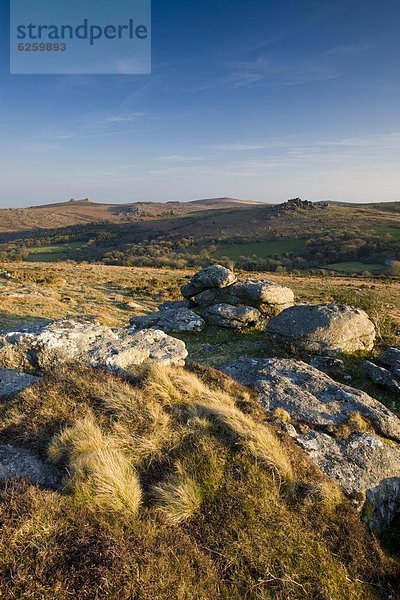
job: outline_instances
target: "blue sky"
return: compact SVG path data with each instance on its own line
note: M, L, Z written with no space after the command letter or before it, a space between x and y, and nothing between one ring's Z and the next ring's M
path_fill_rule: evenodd
M14 207L88 196L99 202L165 201L227 196L278 202L297 195L311 200L330 199L359 202L400 200L400 3L396 0L173 0L152 0L152 44L153 66L152 75L86 76L9 75L8 50L8 5L1 0L0 27L2 51L0 55L0 206Z

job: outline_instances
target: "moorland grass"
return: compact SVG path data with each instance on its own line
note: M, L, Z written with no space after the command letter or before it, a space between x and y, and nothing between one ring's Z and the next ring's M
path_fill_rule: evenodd
M3 486L0 495L0 596L7 598L77 598L162 599L274 599L365 600L395 597L399 571L395 561L385 556L374 539L370 538L352 506L287 436L277 435L252 393L218 372L202 367L184 368L137 367L127 379L91 368L60 368L3 405L0 426L0 442L22 446L51 461L64 473L61 488L49 491L20 480Z

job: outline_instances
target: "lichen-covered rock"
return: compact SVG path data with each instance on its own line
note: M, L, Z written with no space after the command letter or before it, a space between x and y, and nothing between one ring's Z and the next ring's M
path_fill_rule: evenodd
M159 330L147 330L134 333L121 329L116 330L84 320L61 320L23 332L10 332L0 335L0 365L29 371L43 371L58 363L71 363L80 362L117 371L122 371L133 365L137 365L149 361L164 365L183 365L187 352L184 342L176 339Z
M271 414L277 408L283 408L297 421L319 426L346 424L350 416L357 412L370 422L378 433L394 440L400 441L400 419L381 403L362 391L336 382L324 373L301 361L290 359L268 359L242 358L226 364L220 367L225 373L243 384L254 386L258 389L261 403Z
M223 365L221 369L242 384L257 387L260 402L272 416L276 408L284 409L291 416L291 426L289 434L304 450L321 470L350 495L360 510L364 503L364 494L388 478L398 478L400 469L400 420L383 405L362 391L337 383L325 374L302 362L288 359L266 359L242 358ZM387 501L387 494L376 495L375 514L380 511L380 521L389 523L393 516L393 501ZM355 413L359 413L371 426L367 432L352 432L349 428L347 438L340 426L346 423Z
M327 371L342 371L345 367L343 360L334 357L324 356L313 356L310 361L310 365L320 370Z
M380 359L382 363L383 364L390 367L400 367L400 348L392 347L388 347L383 353Z
M241 305L257 308L263 315L270 316L276 315L289 306L293 305L294 299L293 291L289 288L275 284L265 280L259 280L247 279L223 289L208 289L196 295L195 300L201 307L206 307L222 303L236 306Z
M206 309L204 313L204 317L209 324L234 329L241 329L250 326L254 326L258 324L262 318L260 312L255 308L247 306L234 306L226 304L217 304Z
M152 328L159 329L167 333L186 332L200 332L205 326L205 322L201 317L191 310L187 308L175 308L171 307L160 310L158 312L143 316L139 316L132 318L130 324L133 331L141 329Z
M160 312L161 310L182 309L182 308L191 309L194 305L195 307L195 303L188 299L183 299L185 300L178 300L166 301L162 303L159 307Z
M59 473L52 467L44 463L30 452L25 449L16 447L9 445L0 445L0 482L5 482L17 479L27 479L37 484L47 487L56 487L59 482Z
M228 269L220 265L212 265L202 269L192 277L189 283L181 287L181 293L186 298L190 298L208 288L224 288L233 284L236 280L236 276Z
M283 341L308 351L331 355L339 352L350 353L363 350L368 351L373 348L375 336L375 327L363 310L349 306L328 304L329 305L299 305L288 308L277 316L270 320L266 327L266 332L277 337Z
M400 476L396 477L391 477L384 479L377 485L369 489L366 494L366 501L363 516L365 521L369 524L370 528L375 534L380 535L386 531L391 525L396 517L400 512Z
M2 399L17 394L41 379L40 378L23 372L11 369L0 369L0 399Z
M339 439L320 431L310 431L306 434L298 434L296 438L297 443L301 446L320 469L351 496L355 497L360 508L363 504L362 494L368 491L371 487L375 487L383 480L389 477L394 477L400 473L400 446L387 443L373 434L367 433L358 433L350 435L347 439Z
M364 370L366 374L374 383L378 385L394 392L398 394L400 393L400 381L391 370L381 367L368 360L364 362Z

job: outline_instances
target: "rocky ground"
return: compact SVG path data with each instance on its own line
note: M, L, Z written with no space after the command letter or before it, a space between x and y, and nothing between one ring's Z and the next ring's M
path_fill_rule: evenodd
M400 420L391 410L398 408L400 384L400 352L395 321L387 324L371 303L369 313L359 306L331 302L324 303L300 299L286 282L259 278L249 279L218 265L204 268L189 279L182 272L173 284L167 271L138 273L134 270L116 269L119 282L101 280L105 273L115 275L115 270L83 266L79 277L87 277L86 304L81 306L80 319L70 315L77 311L83 281L63 267L38 276L37 269L24 267L2 273L2 301L4 321L0 335L0 398L6 399L33 385L57 366L80 364L128 375L135 366L151 362L163 366L180 366L197 360L206 364L210 356L216 358L215 365L238 382L256 388L267 418L274 419L282 434L290 436L324 473L348 495L372 531L380 535L397 522L400 509ZM17 463L21 458L21 476L40 482L44 476L34 456L22 455L22 449L4 444L1 448L0 480L18 477ZM108 319L114 305L116 309L113 319L123 323L127 314L131 314L128 327L111 328L101 323ZM52 306L51 311L42 311L46 302ZM23 308L31 307L29 321ZM97 314L88 314L89 308L96 308ZM70 317L55 320L54 316ZM365 384L357 385L360 377Z

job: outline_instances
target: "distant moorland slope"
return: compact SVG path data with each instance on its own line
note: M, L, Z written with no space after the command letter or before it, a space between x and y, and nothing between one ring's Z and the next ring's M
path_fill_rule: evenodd
M238 267L250 271L289 271L317 269L342 273L398 276L400 272L400 203L349 204L330 202L313 203L296 198L277 205L227 198L217 198L185 202L117 204L101 204L83 200L26 208L0 210L0 260L21 260L50 262L67 259L130 266L164 266L184 268L215 261L226 264L234 260Z

